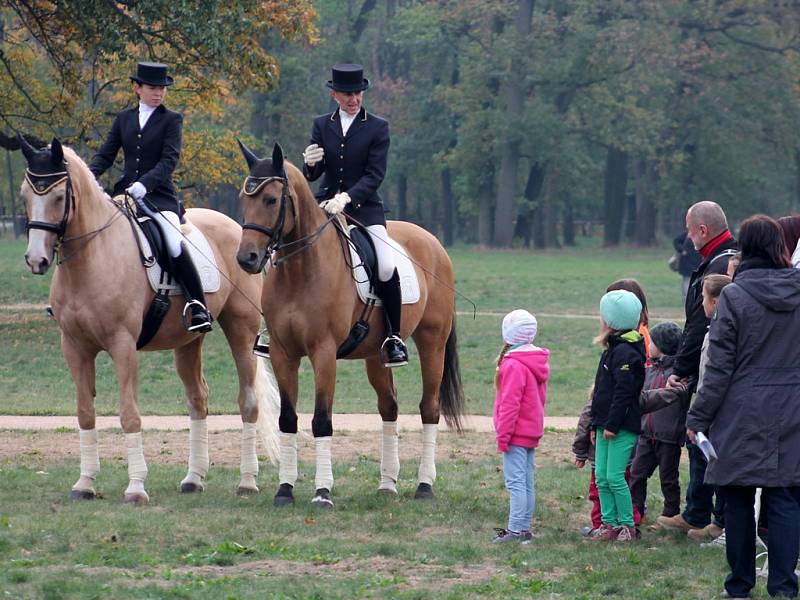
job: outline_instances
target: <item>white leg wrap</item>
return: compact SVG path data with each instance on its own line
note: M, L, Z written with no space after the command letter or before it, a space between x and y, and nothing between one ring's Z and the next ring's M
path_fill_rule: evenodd
M393 422L383 422L383 427L381 453L381 463L380 472L381 476L379 489L397 492L396 486L399 476L399 472L400 466L398 448L398 434L397 421Z
M259 467L256 449L257 431L257 425L254 423L243 423L242 429L241 448L240 471L242 475L248 474L254 477L258 475Z
M332 442L332 436L315 437L316 464L315 489L325 488L332 491L334 481L333 477L332 468L331 450Z
M426 483L432 485L436 478L435 454L436 448L436 443L438 424L423 424L422 442L423 442L422 454L419 468L418 477L420 483Z
M195 474L201 478L205 478L208 472L209 464L208 437L208 424L206 418L201 420L190 420L189 440L190 444L189 453L189 474Z
M85 430L81 429L79 432L80 446L80 478L71 489L76 490L93 490L94 482L99 471L99 459L98 440L97 429L91 429Z
M289 433L279 432L280 455L279 464L279 484L288 484L294 486L296 482L298 474L297 463L297 433Z
M147 477L148 469L144 458L142 436L141 432L125 434L125 441L128 453L128 462L129 484L125 492L126 497L133 495L141 496L146 500L147 494L144 488L144 481Z

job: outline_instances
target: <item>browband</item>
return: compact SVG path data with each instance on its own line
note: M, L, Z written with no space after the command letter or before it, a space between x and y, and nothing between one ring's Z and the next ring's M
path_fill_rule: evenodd
M284 178L280 176L274 176L260 177L248 176L245 180L242 191L245 195L252 196L256 194L268 183L274 181L284 181Z
M67 179L68 175L67 171L44 174L37 174L32 172L28 169L25 170L25 179L37 195L42 195L46 194L56 186Z

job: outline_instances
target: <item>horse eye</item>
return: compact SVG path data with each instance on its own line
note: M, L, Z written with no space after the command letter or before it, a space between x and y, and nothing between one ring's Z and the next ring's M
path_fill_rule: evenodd
M277 201L277 198L273 197L266 197L265 200L265 204L268 206L274 205Z

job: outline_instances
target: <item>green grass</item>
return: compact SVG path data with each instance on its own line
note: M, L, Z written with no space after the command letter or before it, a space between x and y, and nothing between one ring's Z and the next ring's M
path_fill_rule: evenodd
M583 542L577 529L587 521L588 504L584 499L589 474L545 453L537 459L537 504L533 545L491 546L492 527L504 525L508 503L497 456L489 453L485 457L440 459L436 502L422 503L411 500L415 464L403 462L401 500L389 500L375 493L379 465L370 456L335 463L337 508L329 514L311 509L312 466L302 463L295 507L273 509L270 498L276 484L274 467L264 468L260 496L241 500L232 494L238 478L234 470L212 468L205 494L185 496L175 490L183 468L152 464L148 484L152 504L137 508L119 503L127 478L124 465L104 463L97 487L106 497L90 503L68 502L66 493L79 471L76 461L49 462L27 456L0 466L0 595L24 598L453 598L705 598L717 595L726 571L723 553L717 549L701 549L683 537L645 532L643 540L631 548ZM660 507L654 478L649 501L654 514ZM570 434L547 434L546 441ZM462 443L475 443L477 438L465 438ZM763 581L755 590L764 595Z
M483 251L458 246L450 251L456 270L458 291L475 302L478 314L473 318L471 304L459 298L457 326L462 375L471 413L490 414L493 401L494 360L500 345L500 324L504 313L522 306L539 315L540 329L538 344L550 348L552 371L547 408L549 415L575 415L580 411L593 377L599 350L591 342L598 329L596 305L609 282L622 277L637 277L648 295L652 315L675 318L680 316L679 278L665 266L668 249L604 249L592 245L551 254L516 251ZM0 414L74 414L74 390L60 350L58 326L37 312L19 310L16 316L6 311L0 313L0 333L4 342L0 350ZM185 411L182 389L169 352L141 353L140 406L143 414L179 414ZM47 300L49 277L32 277L23 262L24 242L0 241L0 276L6 285L0 287L0 305L23 303L44 304ZM236 382L232 361L219 328L207 337L205 348L205 373L211 389L210 411L218 414L236 412ZM367 383L361 361L339 361L335 407L336 412L375 412L375 397ZM416 413L421 390L418 359L412 345L411 366L395 371L401 413ZM104 354L98 359L97 413L116 416L118 409L116 382L108 357ZM308 361L302 365L299 409L304 413L313 411L313 380ZM569 318L556 315L584 315L590 318Z

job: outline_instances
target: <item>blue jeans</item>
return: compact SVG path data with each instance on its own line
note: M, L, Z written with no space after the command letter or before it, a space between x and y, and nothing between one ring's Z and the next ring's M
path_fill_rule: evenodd
M769 571L767 581L767 589L770 596L780 596L796 597L798 592L798 580L795 569L800 551L800 486L779 488L763 488L761 497L766 506L769 529L768 546ZM754 510L755 487L743 486L724 486L726 521L726 553L731 572L725 580L725 589L733 596L746 597L756 583L755 539L756 525Z
M530 530L535 506L535 493L534 489L535 469L535 463L534 459L535 449L509 445L508 451L503 453L503 464L505 484L510 496L510 508L507 529L516 532Z
M686 443L689 456L689 482L686 494L686 505L682 516L687 523L697 528L706 527L712 520L713 511L713 522L723 528L725 527L724 504L724 494L714 486L705 484L704 478L708 462L700 449L692 443ZM716 502L713 501L716 493Z

